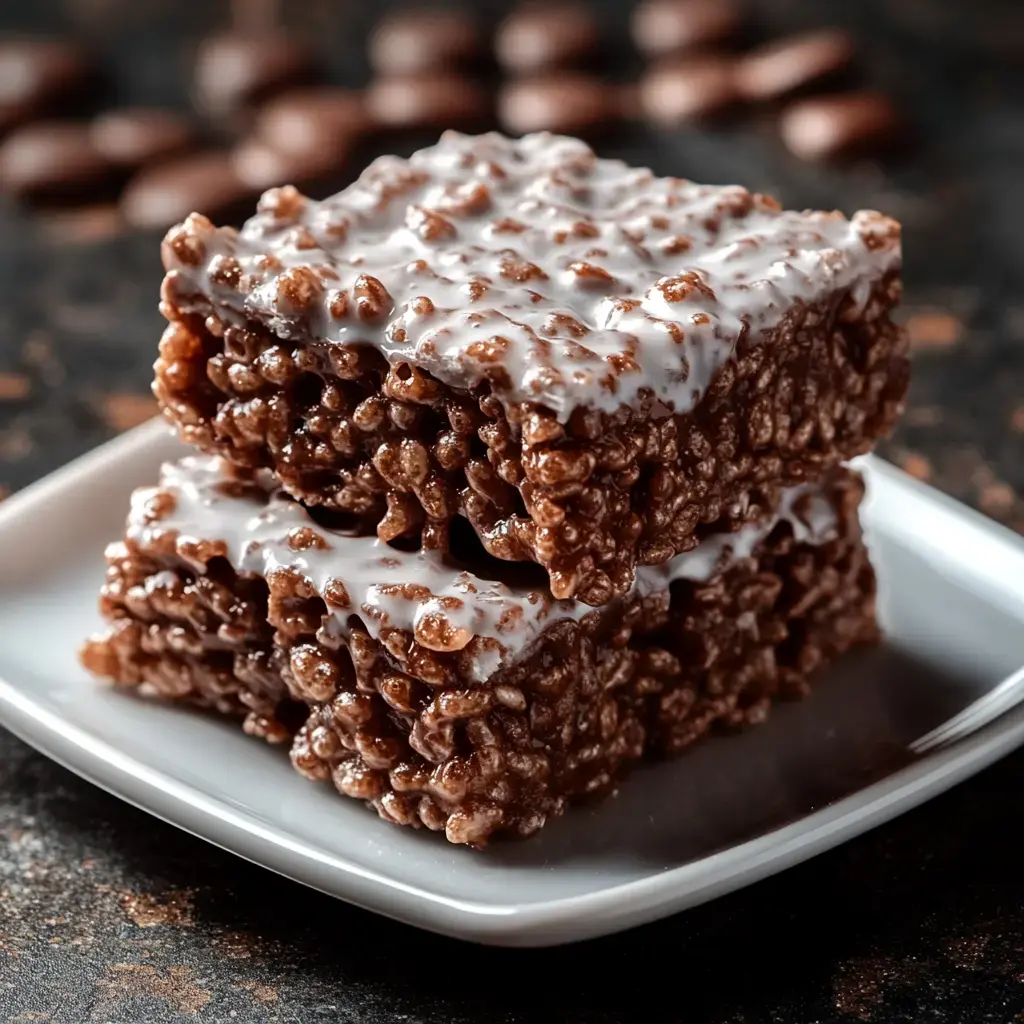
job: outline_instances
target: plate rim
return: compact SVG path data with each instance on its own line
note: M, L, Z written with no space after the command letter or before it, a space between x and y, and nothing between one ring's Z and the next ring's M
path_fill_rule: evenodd
M544 947L598 937L666 917L792 867L871 829L941 793L1024 743L1024 706L1015 706L950 746L932 750L877 781L788 823L693 861L590 892L527 903L460 900L388 876L289 835L285 829L271 827L159 769L153 768L39 704L10 680L0 676L0 722L28 744L91 783L174 826L271 871L372 912L446 936L495 946ZM5 528L51 497L103 469L120 455L140 454L171 429L158 417L111 440L25 488L0 504L0 548ZM1024 538L873 455L856 459L858 465L940 505L997 540L1008 541L1024 559ZM388 897L400 894L404 899L393 903Z

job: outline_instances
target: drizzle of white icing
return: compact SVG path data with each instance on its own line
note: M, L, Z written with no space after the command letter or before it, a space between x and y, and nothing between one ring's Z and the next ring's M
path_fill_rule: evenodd
M847 219L838 213L782 211L774 202L739 187L704 186L601 158L579 140L543 133L512 140L495 133L474 137L451 132L407 160L381 156L351 186L325 201L283 202L279 191L268 193L240 232L191 217L185 226L201 244L198 262L165 246L165 264L179 296L202 295L230 323L255 317L284 339L363 343L378 347L392 364L417 364L452 385L471 386L487 379L502 402L539 401L565 420L577 405L612 410L651 395L680 414L693 408L746 329L757 334L774 328L796 301L812 302L845 291L856 304L866 303L872 284L900 263L899 226L879 213L864 210ZM373 299L375 315L366 317L365 275L385 286ZM308 267L313 289L290 287L288 273Z
M547 625L561 619L578 620L596 609L575 600L556 601L542 591L483 579L434 551L401 552L373 537L355 537L317 525L301 505L274 493L258 492L229 497L223 486L231 477L228 465L216 456L192 456L163 465L158 486L139 489L133 494L126 535L147 548L162 534L173 530L182 542L223 541L234 570L264 577L278 569L299 571L322 596L331 581L341 581L349 597L351 607L340 610L329 605L325 629L346 636L349 616L356 614L375 639L387 627L410 630L419 638L424 622L445 619L464 647L473 636L492 638L499 643L474 652L474 671L481 682L518 657ZM779 521L787 521L799 542L820 544L833 535L837 514L819 488L808 484L785 490L775 516L732 533L711 535L696 548L659 565L638 567L633 591L644 597L666 590L675 579L706 580L738 559L748 557ZM328 546L296 550L290 542L297 530L313 530ZM158 493L174 498L174 509L159 515Z

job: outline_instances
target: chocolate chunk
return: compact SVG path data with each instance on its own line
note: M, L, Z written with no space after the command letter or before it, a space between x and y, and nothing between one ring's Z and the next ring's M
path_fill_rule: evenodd
M195 143L195 131L188 119L171 111L152 108L126 108L102 114L91 124L90 135L94 147L109 160L123 167L135 169L188 150Z
M378 78L371 82L366 92L366 106L372 122L384 128L416 128L477 127L488 118L491 106L488 96L478 83L461 75L448 72L434 72L421 75Z
M734 0L645 0L634 9L631 24L632 35L637 48L646 55L659 56L682 51L721 41L734 35L740 29L743 19L742 6Z
M308 81L313 77L314 67L312 56L307 48L295 40L275 35L225 35L206 40L198 52L194 74L195 101L204 113L217 117L229 116L254 105L286 87Z
M41 122L16 129L0 146L0 189L23 200L40 203L84 200L101 196L113 186L117 176L116 167L93 144L88 126L69 122Z
M453 10L431 10L419 11L411 8L387 15L378 23L371 36L368 55L371 66L380 75L415 74L470 62L481 53L482 43L478 27L472 16L465 12Z
M59 41L43 39L7 39L0 42L0 131L5 131L17 124L36 116L52 113L75 105L94 80L93 70L83 53L75 46Z
M362 95L342 88L324 87L290 91L270 101L257 113L253 126L253 134L269 146L283 153L308 156L320 151L327 160L344 159L354 141L367 130L368 120Z
M256 192L262 192L269 188L285 184L295 184L305 192L337 183L345 164L345 153L335 149L318 151L314 149L304 153L286 151L276 148L259 138L249 138L232 151L232 164L240 180Z
M231 153L232 166L240 180L257 192L261 192L269 188L285 184L294 184L308 176L315 177L324 167L319 160L312 167L300 156L281 152L259 139L247 139Z
M854 53L854 42L847 32L837 29L825 29L778 41L745 55L737 66L737 82L741 93L745 98L756 101L775 99L837 76L849 67Z
M280 96L261 109L256 118L251 137L234 151L233 158L235 169L244 182L261 191L276 185L291 183L314 189L337 180L354 143L369 126L363 99L358 93L338 88L325 88L297 90Z
M495 50L498 61L506 70L517 74L532 73L573 64L593 54L598 45L598 31L593 15L584 5L566 4L552 7L530 5L510 14L499 27L495 40Z
M650 120L664 126L672 126L721 114L735 103L738 97L735 74L735 62L729 57L710 55L656 65L645 74L639 83L639 103L642 114Z
M498 93L498 122L513 135L547 130L560 134L590 134L597 128L607 125L617 119L618 111L615 87L599 78L585 73L562 72L507 82Z
M901 119L891 100L883 94L872 92L852 92L796 101L784 111L779 120L779 129L783 142L794 155L805 160L826 160L863 154L889 146L898 139Z
M250 212L256 191L241 181L229 156L218 152L206 152L169 161L140 172L126 187L121 198L122 215L129 224L142 228L165 228L185 218L189 213L199 212L218 220L240 219Z

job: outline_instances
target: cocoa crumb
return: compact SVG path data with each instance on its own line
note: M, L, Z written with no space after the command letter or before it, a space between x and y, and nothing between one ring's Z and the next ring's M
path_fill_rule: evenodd
M890 978L899 975L899 966L883 960L854 958L842 965L833 981L833 999L836 1010L862 1021L870 1021L874 1015L874 1011L884 1003L884 987Z
M192 980L192 971L186 966L171 965L163 974L154 965L121 963L108 966L105 977L96 981L99 994L94 1007L94 1019L104 1019L120 1015L128 1001L142 997L161 1000L182 1014L196 1015L212 1000L212 993Z
M278 1001L278 992L273 988L269 986L250 981L240 982L238 988L249 992L254 1000L261 1003L266 1004L272 1003Z
M140 894L128 892L122 896L121 904L126 916L131 922L140 927L171 926L188 926L193 923L194 913L194 891L186 890L170 890L157 894Z

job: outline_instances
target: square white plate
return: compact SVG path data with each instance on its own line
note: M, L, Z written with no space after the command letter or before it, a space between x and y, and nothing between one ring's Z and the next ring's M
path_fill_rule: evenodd
M886 646L845 660L808 700L777 709L767 724L740 736L715 738L674 763L640 768L624 783L618 797L593 808L577 808L529 842L498 844L482 854L450 846L439 837L386 825L362 806L296 775L282 752L245 737L236 725L109 691L90 680L76 662L80 641L99 624L95 606L106 541L119 537L131 489L154 481L159 463L182 452L161 424L153 422L110 443L0 505L0 721L37 748L93 782L164 819L237 854L325 892L399 920L452 936L502 945L549 945L613 932L673 913L782 870L898 814L970 775L1024 741L1023 681L1015 674L1024 661L1024 541L876 459L863 461L871 495L864 514L883 587Z

